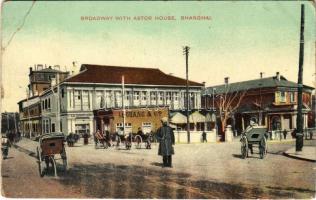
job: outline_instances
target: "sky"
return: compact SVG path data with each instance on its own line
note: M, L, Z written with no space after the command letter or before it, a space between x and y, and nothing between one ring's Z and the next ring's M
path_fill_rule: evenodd
M264 72L265 77L273 76L277 71L289 80L297 82L300 28L300 2L296 1L285 2L273 1L262 2L258 1L213 1L209 2L201 1L173 2L139 1L128 2L80 1L36 1L32 7L32 2L24 1L9 1L2 4L1 16L2 32L2 45L5 49L2 53L2 80L5 96L2 102L2 111L18 111L17 102L26 97L26 91L29 68L35 64L60 65L62 70L72 70L72 61L76 61L78 72L80 64L94 64L158 68L166 73L185 78L185 58L182 50L183 46L190 46L189 63L189 79L198 82L206 82L206 86L224 84L224 77L230 77L229 82L236 82L259 78L260 72ZM315 9L311 2L305 2L305 46L303 83L311 86L315 86ZM133 20L133 16L174 16L175 20ZM181 16L208 16L211 20L181 20ZM105 16L112 17L112 20L82 20L84 16L89 17ZM114 20L118 16L129 16L132 20ZM13 33L24 23L23 27L14 34ZM31 9L24 22L24 16ZM8 43L13 34L13 39Z

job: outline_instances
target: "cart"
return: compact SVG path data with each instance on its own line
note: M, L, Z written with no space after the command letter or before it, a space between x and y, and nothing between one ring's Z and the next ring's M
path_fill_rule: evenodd
M62 160L62 162L64 170L67 170L67 159L64 142L65 142L65 138L64 134L60 133L55 133L53 134L46 134L42 135L39 139L39 145L37 148L37 153L39 172L41 177L45 176L44 175L44 171L43 162L47 163L46 164L46 170L50 169L49 168L49 164L50 162L54 170L54 174L56 178L57 174L56 160ZM56 155L60 155L61 156L56 158Z
M266 127L260 126L251 126L247 128L247 129L242 135L240 140L241 144L241 156L244 160L247 156L248 158L248 151L250 148L251 152L254 147L258 147L259 151L260 158L262 159L266 156L267 152L267 139L266 141L267 132Z
M136 149L140 149L142 148L142 144L143 142L146 149L151 149L151 145L152 137L154 137L150 134L146 134L140 135L139 134L134 137L135 147Z

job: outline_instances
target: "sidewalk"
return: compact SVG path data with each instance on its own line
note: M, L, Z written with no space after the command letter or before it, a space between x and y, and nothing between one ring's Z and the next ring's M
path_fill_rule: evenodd
M19 142L13 144L13 146L21 151L22 151L29 154L29 155L33 155L37 153L36 150L37 146L39 146L39 143L36 141L34 141L30 139L26 138L22 138Z
M316 147L314 146L304 146L301 152L297 152L295 151L295 147L291 148L283 153L286 156L297 159L305 160L307 161L316 162Z

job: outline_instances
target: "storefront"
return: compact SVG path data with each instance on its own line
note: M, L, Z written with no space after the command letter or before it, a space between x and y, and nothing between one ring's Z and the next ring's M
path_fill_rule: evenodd
M146 107L148 108L138 108L126 109L125 120L125 133L137 133L139 128L145 133L155 132L161 125L161 118L168 117L169 113L168 108L161 108L157 107L153 108ZM102 132L107 130L111 133L118 132L119 129L123 129L124 127L123 120L124 122L124 117L122 109L112 109L106 110L104 109L94 110L94 122L97 130L101 130Z

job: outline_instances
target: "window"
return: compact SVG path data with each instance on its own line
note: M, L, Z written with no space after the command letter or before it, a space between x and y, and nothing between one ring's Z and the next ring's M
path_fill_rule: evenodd
M50 108L50 97L48 100L48 108Z
M47 99L45 99L45 109L47 109Z
M150 92L150 97L152 101L156 101L156 92Z
M174 93L174 101L178 101L178 93Z
M292 92L290 94L290 101L291 103L295 102L295 94L296 93Z
M82 94L82 105L83 109L88 109L89 107L89 92L87 91L83 91Z
M56 124L52 123L51 132L55 132L55 125Z
M166 99L167 101L171 101L171 92L167 92L166 95Z
M61 93L62 98L64 98L64 89L62 89L61 91L62 95Z
M125 100L129 101L130 97L130 92L129 91L125 91L124 98Z
M158 95L158 97L159 101L163 101L164 97L164 93L163 92L159 92Z
M134 93L134 100L139 100L139 93L140 92L136 91Z
M147 100L147 92L144 91L140 94L142 94L141 97L142 95L142 100L145 101Z
M74 92L74 105L75 109L81 109L81 104L80 91L76 90Z
M80 135L87 133L90 134L90 128L89 124L75 124L75 133L79 134Z
M284 102L282 103L286 102L286 92L282 91L280 93L280 102Z

